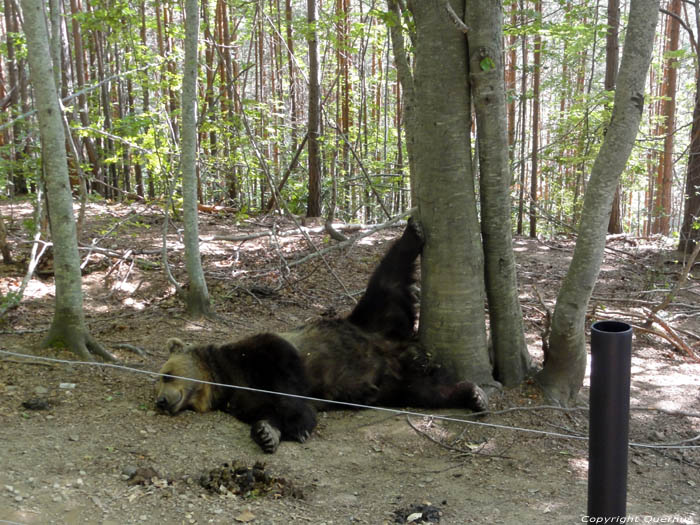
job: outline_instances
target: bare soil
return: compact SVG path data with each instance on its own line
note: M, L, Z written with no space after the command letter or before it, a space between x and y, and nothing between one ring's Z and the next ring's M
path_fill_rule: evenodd
M99 251L83 251L85 308L91 332L130 370L33 360L0 354L0 523L44 524L219 523L283 524L482 523L581 523L587 511L587 442L558 435L587 436L587 385L582 389L580 411L550 409L532 383L491 397L492 414L480 421L497 426L473 426L467 411L440 411L451 420L374 411L335 411L321 414L319 427L305 444L283 442L275 455L264 455L250 439L247 426L222 413L184 413L173 418L154 411L153 377L142 372L157 371L166 358L165 340L173 335L192 342L229 340L264 330L283 330L321 315L342 315L354 304L337 279L357 298L389 241L399 235L401 228L386 229L349 247L326 255L294 266L286 264L311 252L301 235L240 241L214 241L202 243L203 259L217 320L190 321L159 265L163 215L156 207L91 204L81 242L127 256L123 260ZM634 339L630 439L634 443L700 445L700 366L663 338L636 331ZM621 238L610 242L595 294L591 318L612 317L643 325L644 308L659 302L682 270L682 261L662 239ZM640 448L630 448L627 509L638 523L700 523L700 449ZM541 361L541 331L571 257L574 240L564 237L549 241L517 238L515 242L528 343L535 359ZM27 288L23 302L5 316L0 327L0 350L73 361L70 352L39 348L52 317L54 290L49 257ZM2 203L0 209L8 227L16 264L0 266L0 293L17 290L25 271L30 248L25 221L32 215L28 202ZM699 355L698 271L663 315L669 326ZM291 223L270 217L246 220L229 213L202 215L201 237L266 231L276 222L276 231L292 230ZM200 481L213 473L224 477L234 464L244 476L267 481L237 494ZM169 259L175 279L184 283L183 252L179 234L171 231ZM310 236L319 248L336 243L320 232Z

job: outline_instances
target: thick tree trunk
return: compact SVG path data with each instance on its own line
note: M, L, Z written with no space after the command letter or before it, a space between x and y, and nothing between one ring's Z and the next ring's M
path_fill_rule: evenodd
M45 176L52 237L54 245L54 263L56 296L54 317L44 344L49 345L62 344L84 359L91 359L91 352L108 359L113 359L89 334L85 325L81 284L81 275L72 198L70 188L65 150L65 138L61 113L51 63L43 0L22 0L25 34L27 39L28 57L37 110L42 148L42 157Z
M593 168L585 196L579 234L572 261L557 299L547 353L543 370L538 375L538 379L546 394L562 405L573 405L582 384L586 367L585 330L585 313L602 262L606 234L614 191L634 144L644 105L644 87L651 56L660 0L637 0L630 4L629 20L617 85L611 122Z
M502 11L500 3L492 0L468 0L466 22L470 29L468 34L470 75L476 118L480 173L481 227L485 258L485 273L496 378L508 387L520 384L531 368L531 360L526 347L518 290L511 230L510 190L511 174L510 170L503 68L501 58Z
M187 300L187 311L190 316L199 317L210 314L210 301L202 267L199 246L197 207L197 186L196 163L197 138L196 91L198 65L197 48L199 28L198 0L185 0L185 51L182 92L181 162L183 197L184 234L187 270L189 281Z
M444 365L456 371L458 375L482 384L493 382L486 344L484 304L485 298L480 225L477 217L470 144L471 112L466 37L450 19L444 8L444 2L437 0L423 0L412 5L416 31L413 106L407 102L407 141L415 163L417 204L426 241L421 260L421 297L420 340ZM462 19L464 12L464 1L451 1L452 9ZM409 118L409 110L416 112Z

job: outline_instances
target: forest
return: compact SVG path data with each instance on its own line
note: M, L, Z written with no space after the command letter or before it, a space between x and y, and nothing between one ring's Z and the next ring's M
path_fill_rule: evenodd
M699 521L700 337L697 272L700 243L700 2L685 0L283 0L3 0L0 9L0 421L1 432L0 521L11 523L142 522L232 523L429 523L582 521L586 496L590 323L622 319L634 327L629 506L635 517ZM376 265L411 217L425 239L417 279L420 318L414 338L440 366L484 387L490 407L480 419L463 412L328 411L307 443L283 443L272 459L251 447L246 426L223 413L165 415L155 408L152 382L167 356L166 340L173 335L189 343L223 343L260 332L283 332L316 318L343 317L357 304ZM254 488L210 482L235 472L267 480Z
M404 98L391 49L386 6L374 1L319 2L314 17L301 2L219 2L201 2L197 104L197 196L200 206L233 206L241 215L266 212L275 207L270 183L280 188L291 213L331 216L347 221L373 222L411 207L409 170L404 131ZM49 2L58 86L76 151L69 153L71 183L76 193L113 200L163 199L177 183L181 127L180 96L183 56L183 4L176 2L70 2ZM559 1L504 1L503 40L513 224L519 234L548 236L576 230L590 170L609 119L620 44L625 39L626 2ZM688 214L685 200L693 194L691 132L696 95L696 7L679 0L663 4L664 14L656 32L640 133L617 192L609 233L679 235ZM0 64L2 194L7 197L35 194L39 150L20 6L16 0L3 3ZM313 78L317 80L318 96L319 194L309 198L308 110ZM317 62L308 61L311 33L318 39Z

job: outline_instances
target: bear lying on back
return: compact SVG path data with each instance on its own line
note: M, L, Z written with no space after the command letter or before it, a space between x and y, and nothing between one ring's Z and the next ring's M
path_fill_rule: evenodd
M448 371L431 362L415 337L416 310L411 290L416 259L422 250L423 238L410 220L401 238L393 244L371 277L365 293L349 316L341 319L316 321L288 332L257 334L232 343L187 347L176 338L169 341L170 357L161 370L161 374L191 378L212 383L236 385L256 389L366 405L402 407L487 409L487 397L476 384L451 377ZM228 412L251 426L251 438L267 453L275 452L281 440L305 441L316 426L315 408L333 408L322 402L316 407L304 399L211 385L173 377L162 377L158 382L156 403L159 409L174 415L187 408L202 412L216 409Z

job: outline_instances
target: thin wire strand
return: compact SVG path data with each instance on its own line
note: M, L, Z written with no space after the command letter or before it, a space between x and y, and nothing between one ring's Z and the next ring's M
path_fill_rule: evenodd
M588 437L540 430L535 429L468 420L455 417L390 408L366 405L349 402L330 400L295 394L259 389L243 386L212 382L187 377L164 374L147 370L143 370L118 364L87 361L74 361L19 353L0 349L0 354L34 360L66 364L118 369L156 377L167 377L220 387L288 397L314 402L331 404L353 408L385 412L394 414L421 417L503 430L513 431L558 438L584 441L588 441ZM700 449L700 445L680 445L676 444L664 445L649 444L630 442L629 445L634 447L658 449ZM473 413L474 416L489 413L487 412ZM696 437L686 441L694 441Z

